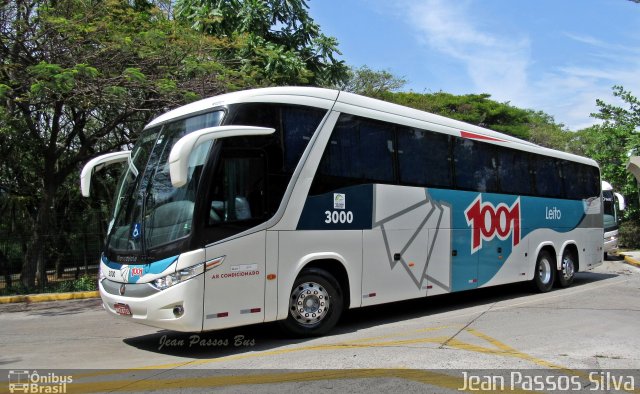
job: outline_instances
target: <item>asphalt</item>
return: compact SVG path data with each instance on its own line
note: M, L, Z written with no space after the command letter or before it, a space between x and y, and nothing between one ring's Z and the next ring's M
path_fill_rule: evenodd
M0 297L0 304L17 303L25 302L26 303L56 301L62 301L80 299L99 298L99 291L90 291L88 292L56 293L38 294L26 295L6 296ZM633 251L627 251L619 252L619 256L624 258L626 263L640 268L640 250Z

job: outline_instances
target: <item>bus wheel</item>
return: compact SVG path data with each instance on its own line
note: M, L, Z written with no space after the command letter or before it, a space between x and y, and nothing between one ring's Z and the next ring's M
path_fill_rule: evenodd
M540 292L547 292L551 290L553 286L556 269L555 268L554 259L548 251L542 250L539 254L537 259L534 277L533 280L534 287Z
M570 286L573 282L575 275L575 267L576 267L574 254L569 251L565 251L562 258L562 269L558 272L559 276L558 278L560 287L566 287Z
M286 330L297 336L317 336L324 335L333 328L339 319L343 309L343 299L340 285L332 275L322 269L309 269L303 271L296 280L292 289L289 300L289 311L287 319L281 323Z

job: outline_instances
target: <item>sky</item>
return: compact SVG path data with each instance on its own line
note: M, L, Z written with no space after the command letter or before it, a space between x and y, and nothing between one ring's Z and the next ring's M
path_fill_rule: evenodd
M589 115L597 111L596 98L610 103L621 104L612 94L612 86L621 85L640 98L640 4L627 0L308 0L310 15L320 26L323 33L337 38L343 59L348 65L357 67L365 65L375 70L386 70L409 81L403 90L427 93L442 91L455 94L488 93L495 101L508 102L517 107L544 111L571 130L579 130L598 122Z

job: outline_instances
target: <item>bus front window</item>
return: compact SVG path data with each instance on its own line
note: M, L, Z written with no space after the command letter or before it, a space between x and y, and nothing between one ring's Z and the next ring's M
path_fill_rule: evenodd
M169 123L160 127L152 128L145 132L132 152L132 161L119 186L114 207L114 218L110 227L107 245L107 253L116 255L123 254L138 256L147 255L147 250L162 246L186 236L190 233L197 185L212 143L203 144L193 151L189 159L189 181L184 187L174 188L170 182L168 159L172 147L180 138L189 133L202 128L217 126L221 123L223 111L216 111Z
M617 228L617 211L614 197L613 192L609 191L603 191L603 214L604 228L605 232L613 229Z

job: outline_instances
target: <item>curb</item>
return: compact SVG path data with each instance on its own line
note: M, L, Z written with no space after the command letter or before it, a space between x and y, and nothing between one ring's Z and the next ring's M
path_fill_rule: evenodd
M58 301L80 299L99 298L99 291L87 291L85 292L61 293L52 293L28 295L5 296L0 298L0 304L17 303L23 302L30 303L35 302Z
M626 263L640 268L640 262L629 256L628 255L620 254L620 255L624 256L624 260Z

